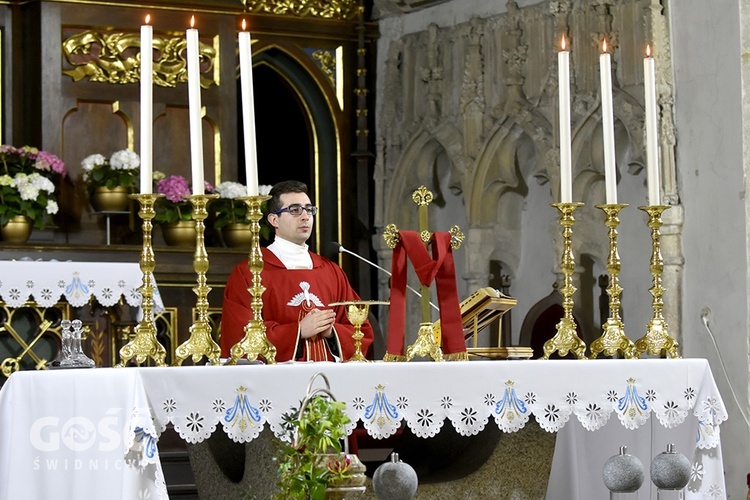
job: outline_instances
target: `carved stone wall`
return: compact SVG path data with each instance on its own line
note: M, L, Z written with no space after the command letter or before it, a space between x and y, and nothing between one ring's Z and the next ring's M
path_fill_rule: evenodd
M594 206L605 202L598 56L603 37L613 46L614 106L619 202L630 204L621 214L619 246L622 261L623 317L631 338L640 339L651 316L650 233L637 206L646 204L645 144L642 63L647 43L653 47L657 67L663 202L676 206L666 212L662 251L665 262L666 314L671 334L679 339L682 255L681 242L682 213L675 175L671 64L667 22L659 1L593 0L543 2L521 8L511 0L503 12L454 24L431 24L426 12L394 16L392 10L380 21L381 33L378 89L375 226L380 230L390 222L405 230L418 228L417 208L411 202L411 193L422 184L437 195L430 209L430 229L443 231L457 223L468 237L456 256L461 298L490 282L490 262L499 262L512 279L511 294L519 299L512 324L518 329L528 309L548 294L560 268L561 234L556 211L548 205L559 200L559 151L557 121L557 53L562 35L571 41L573 200L586 203L576 214L573 244L580 271L576 281L593 289L576 294L578 312L595 323L598 338L603 320L595 315L597 276L605 273L608 243L603 213ZM372 239L382 265L390 267L390 252L379 233ZM381 296L388 297L387 277L380 282ZM417 300L409 307L409 316L419 316ZM512 332L517 343L519 331Z

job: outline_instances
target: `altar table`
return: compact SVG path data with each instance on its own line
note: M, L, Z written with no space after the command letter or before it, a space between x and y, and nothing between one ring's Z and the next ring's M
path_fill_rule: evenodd
M390 437L404 423L419 437L433 436L449 424L461 435L472 436L490 424L506 432L518 431L533 417L545 431L556 432L574 423L587 430L583 438L572 439L570 457L601 448L606 457L615 454L621 442L608 440L605 428L642 429L649 434L677 428L686 437L678 447L695 467L685 498L725 498L719 429L728 416L705 359L571 361L567 360L376 363L298 363L267 365L120 368L14 373L0 392L0 499L33 498L98 498L103 490L109 498L167 498L156 442L169 423L186 442L197 443L207 439L218 427L236 442L250 442L267 426L278 436L283 436L281 415L298 406L312 377L319 372L327 376L336 399L345 402L352 421L350 432L359 421L373 437ZM601 483L601 462L595 469L579 470L574 482ZM313 387L323 386L319 376ZM647 480L650 462L645 462Z

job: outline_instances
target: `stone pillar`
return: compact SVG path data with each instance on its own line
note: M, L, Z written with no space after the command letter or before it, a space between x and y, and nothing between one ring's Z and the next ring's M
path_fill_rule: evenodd
M665 289L663 314L668 326L668 334L682 345L683 341L681 332L682 312L682 278L685 261L682 250L682 228L684 220L684 209L682 205L674 205L664 212L662 217L663 223L661 230L661 248L663 263L662 285Z

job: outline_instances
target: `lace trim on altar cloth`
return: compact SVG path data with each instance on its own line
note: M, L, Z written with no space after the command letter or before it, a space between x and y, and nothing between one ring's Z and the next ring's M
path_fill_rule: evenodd
M134 408L131 415L129 432L127 434L125 461L126 466L139 471L138 498L151 498L165 500L169 500L166 483L157 448L158 437L153 424L153 418L148 408Z
M416 437L434 437L449 424L461 436L475 436L491 424L508 433L520 431L533 418L544 431L557 432L576 419L589 432L617 422L626 430L650 426L653 418L666 429L686 424L697 430L694 447L685 451L694 465L692 487L699 492L690 499L723 488L720 460L720 425L728 416L705 360L609 360L580 362L507 362L342 364L330 363L301 363L272 366L217 367L155 368L138 369L150 406L153 428L146 427L148 418L139 419L143 437L130 443L141 452L142 462L149 463L149 440L162 433L170 423L182 439L192 444L203 441L220 428L235 442L246 443L257 438L267 426L279 440L289 436L282 416L299 406L306 386L315 372L325 373L331 381L331 388L338 401L344 401L351 421L346 430L349 434L360 424L375 439L389 438L406 426Z
M94 297L103 307L111 307L118 303L121 297L132 307L140 307L143 298L139 289L142 285L142 274L138 265L133 263L104 263L46 262L24 261L20 262L0 261L0 299L13 308L21 307L28 301L34 301L42 307L52 307L63 297L72 307L83 307ZM158 313L164 310L163 302L157 288L154 292L154 312Z
M601 429L614 413L623 426L634 430L645 424L653 413L664 428L673 428L683 423L691 412L698 418L700 429L696 445L702 449L715 448L719 442L719 424L727 418L726 410L720 400L712 396L696 403L696 390L685 386L681 398L662 399L655 390L638 386L632 377L619 387L614 386L604 394L584 399L574 391L565 392L561 399L544 400L533 391L525 391L522 383L512 380L505 381L503 392L498 394L488 393L472 405L458 404L451 395L445 394L434 401L417 403L408 396L390 392L385 385L376 385L370 395L357 396L347 403L353 429L356 422L361 421L371 436L378 439L390 437L405 423L415 435L425 438L436 436L447 420L460 435L469 436L478 434L492 419L503 432L515 432L523 428L532 416L547 432L557 432L574 416L586 429L592 431ZM256 438L267 423L278 438L284 435L278 406L270 397L254 401L247 388L237 387L233 399L214 398L209 412L190 408L172 397L161 401L161 411L166 417L162 424L172 423L180 436L188 442L195 443L207 439L220 423L229 437L238 442L247 442Z
M154 428L152 417L149 408L134 408L131 415L129 432L127 434L126 451L126 459L127 463L139 468L145 467L149 464L154 464L159 462L157 444L159 435Z

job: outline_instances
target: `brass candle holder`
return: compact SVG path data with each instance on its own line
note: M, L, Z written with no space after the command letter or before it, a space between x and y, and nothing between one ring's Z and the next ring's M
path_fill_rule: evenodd
M136 363L140 365L148 359L153 359L157 366L165 366L166 351L156 338L156 328L153 319L153 298L155 289L153 275L155 267L155 261L152 243L152 220L155 215L154 204L157 199L164 196L163 194L133 194L129 197L138 201L140 205L138 214L142 221L143 242L140 260L140 268L143 274L142 285L139 289L142 296L142 305L143 319L135 328L135 335L133 339L120 349L120 362L115 366L124 367L131 359L135 358Z
M543 348L544 352L543 359L549 359L550 355L557 351L562 356L566 356L569 351L574 353L578 359L587 359L585 355L586 345L577 335L575 323L572 312L574 304L573 295L576 290L573 284L572 276L575 270L575 261L572 249L572 228L575 222L573 215L577 208L583 206L583 203L576 202L552 203L552 205L560 212L560 224L563 229L562 233L563 239L563 249L561 261L561 268L564 278L560 291L563 297L563 303L564 315L556 326L557 332L552 338L545 342Z
M389 305L389 301L370 300L372 301L347 301L330 303L329 306L347 306L346 311L347 317L354 327L354 331L352 335L354 341L355 353L347 360L343 360L346 362L371 362L363 354L361 348L361 341L364 336L360 328L368 318L370 305Z
M248 290L252 297L251 306L253 317L244 328L245 334L244 338L233 346L230 351L231 358L225 364L234 365L245 355L250 362L262 355L267 364L275 364L276 348L268 339L265 333L266 329L262 318L262 295L265 290L261 282L261 272L263 268L263 262L259 238L260 226L259 222L262 216L261 203L271 197L260 195L237 198L245 202L248 208L247 216L251 223L251 247L249 255L248 264L252 277L252 285Z
M650 270L653 277L653 284L651 288L653 316L647 325L647 331L645 336L635 342L635 358L640 357L645 351L652 355L660 355L663 349L670 358L680 358L678 351L679 343L668 334L668 327L662 313L663 307L663 295L665 290L662 286L663 261L660 249L660 229L663 224L661 216L664 211L670 207L666 205L651 205L649 206L640 206L639 209L645 211L648 215L647 226L651 228L652 250L650 261Z
M621 267L617 244L617 228L620 222L618 213L628 204L605 204L595 206L606 213L605 225L608 229L609 245L609 252L607 262L607 270L609 274L609 284L607 291L609 298L609 317L603 327L604 333L591 344L590 349L591 353L590 358L594 359L602 352L609 357L619 353L627 359L634 358L635 345L624 333L624 327L620 314L622 288L619 284L619 275Z
M209 201L218 198L217 194L204 194L187 196L192 205L192 217L196 225L196 247L193 264L197 277L197 286L192 289L197 296L196 309L197 316L196 320L189 330L190 334L189 339L175 349L175 364L180 366L187 357L191 355L194 365L205 356L213 366L220 364L220 349L211 336L212 328L208 320L208 295L212 288L207 285L206 274L209 268L209 261L205 245L205 226L204 222L208 215L207 206Z

